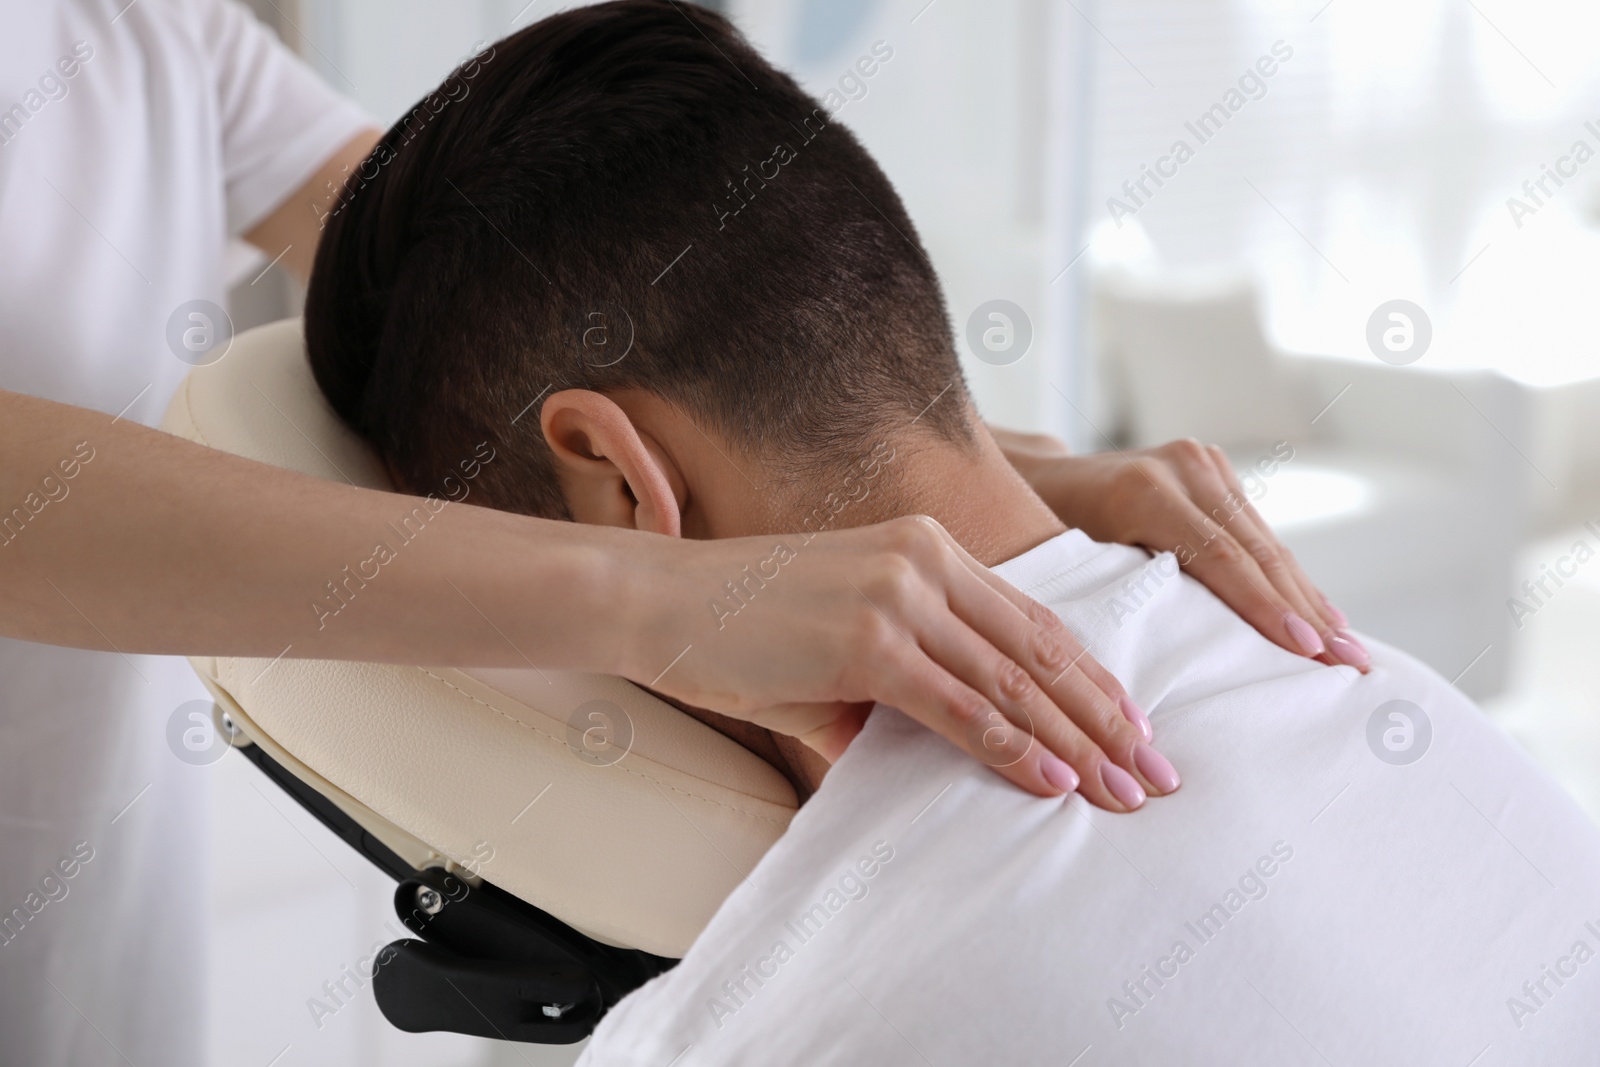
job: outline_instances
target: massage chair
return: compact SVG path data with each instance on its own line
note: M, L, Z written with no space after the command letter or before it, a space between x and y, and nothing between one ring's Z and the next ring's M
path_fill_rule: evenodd
M197 656L190 661L215 700L214 723L241 755L396 882L394 909L411 934L380 952L372 978L377 1004L391 1024L412 1032L443 1030L514 1041L564 1044L582 1039L622 996L675 963L727 896L785 829L798 804L792 785L765 761L638 686L617 677L537 669L463 669L330 661L314 657L320 627L341 623L316 604L355 602L366 579L343 570L321 587L296 591L306 602L306 631L273 660ZM222 359L189 373L167 411L162 428L189 440L272 465L369 488L390 489L384 465L335 415L312 380L299 320L287 320L238 335ZM375 529L372 540L396 544L392 530ZM390 566L404 566L405 547L398 547ZM529 611L559 610L559 605L531 603ZM446 530L424 530L415 536L448 537ZM397 500L395 526L409 513Z

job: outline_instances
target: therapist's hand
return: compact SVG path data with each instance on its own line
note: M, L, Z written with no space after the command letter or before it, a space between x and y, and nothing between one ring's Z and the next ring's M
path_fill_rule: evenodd
M990 428L1008 459L1060 518L1098 540L1141 546L1154 551L1172 551L1186 570L1264 635L1287 650L1331 664L1345 664L1366 672L1370 654L1347 629L1347 620L1317 589L1249 500L1223 450L1185 439L1152 448L1073 456L1062 442L1051 436Z
M643 543L622 585L636 604L626 613L633 623L615 647L629 658L619 673L676 699L799 738L832 762L859 732L874 701L890 703L1034 794L1053 797L1076 789L1092 802L1111 811L1131 811L1150 793L1171 791L1177 781L1151 782L1134 763L1135 747L1148 738L1120 683L1091 658L1054 614L993 575L932 519L911 516L872 526L820 533L807 542L793 536L699 541L662 538ZM792 558L760 568L762 580L736 615L712 605L728 596L724 584L772 559L776 540L793 546Z

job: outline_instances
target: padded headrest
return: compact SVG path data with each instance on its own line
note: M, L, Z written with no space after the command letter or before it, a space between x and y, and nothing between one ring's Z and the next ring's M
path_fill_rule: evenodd
M198 657L190 662L246 737L315 788L414 866L458 865L603 942L680 957L723 900L785 829L798 804L790 783L768 764L734 742L625 680L608 676L529 670L464 670L294 659L292 651L280 661ZM201 444L301 472L373 488L390 488L381 462L333 413L312 379L299 320L288 320L240 334L223 360L189 373L166 412L163 429ZM622 738L631 724L631 745L606 747L606 737Z

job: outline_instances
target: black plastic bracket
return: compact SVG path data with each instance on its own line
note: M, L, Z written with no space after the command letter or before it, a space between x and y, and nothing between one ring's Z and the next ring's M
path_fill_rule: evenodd
M522 965L468 959L421 941L404 939L387 946L380 954L381 963L374 976L374 992L382 1013L397 1028L411 1032L448 1031L501 1040L555 1044L574 1043L591 1033L601 1016L601 1002L593 980L578 970L554 970Z
M590 1034L606 1011L629 992L675 965L677 960L599 943L536 907L482 880L475 885L462 875L442 868L415 869L327 799L254 744L237 749L322 823L398 882L394 900L401 923L424 940L395 941L380 952L372 982L378 1006L391 1024L410 1033L442 1030L504 1040L556 1044L575 1042Z

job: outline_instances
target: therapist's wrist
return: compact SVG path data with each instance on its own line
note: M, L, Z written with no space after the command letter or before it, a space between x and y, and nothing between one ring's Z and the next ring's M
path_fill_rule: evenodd
M686 540L632 530L534 518L459 504L452 508L460 535L436 541L450 546L443 570L471 609L463 613L468 633L439 639L451 662L479 664L489 662L618 675L649 685L693 640L704 637L706 582L733 543ZM477 615L493 625L473 625Z
M541 646L550 650L551 668L637 677L642 613L655 614L655 601L663 597L653 572L655 554L638 542L655 539L649 534L567 522L555 523L567 536L563 545L546 560L540 561L525 578L528 615L541 632Z
M703 633L697 609L705 611L704 573L726 544L671 537L646 532L611 530L606 545L596 547L594 572L585 580L597 602L608 606L594 622L597 632L605 635L594 650L597 660L593 669L619 675L649 686Z

